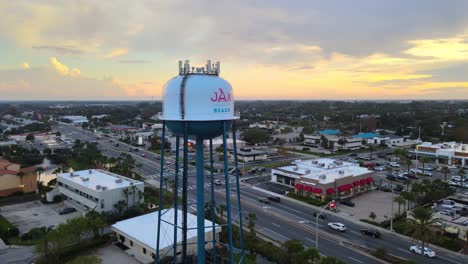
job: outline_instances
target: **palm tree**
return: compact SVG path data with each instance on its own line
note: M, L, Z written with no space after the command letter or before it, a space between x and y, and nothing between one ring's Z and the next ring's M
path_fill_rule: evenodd
M412 165L412 163L411 159L405 159L405 163L407 166L407 170L408 174L410 170L410 166Z
M450 173L450 168L449 170L448 166L443 166L441 170L442 173L444 173L444 181L447 181L447 174Z
M396 197L395 198L394 200L397 204L398 202L398 215L400 215L400 213L401 205L405 203L405 198L400 195Z
M135 205L135 199L136 189L136 185L132 185L131 187L132 191L132 207L136 206Z
M138 204L140 204L140 202L143 197L143 193L139 190L138 191Z
M37 167L35 171L38 176L38 182L40 182L40 178L41 174L42 174L46 171L45 170L44 168L39 166L40 167Z
M255 213L250 212L247 216L248 225L248 229L249 228L252 235L253 236L255 237L255 223L257 219L257 217Z
M20 185L22 186L23 185L22 180L25 175L26 174L22 171L20 171L16 174L19 178L20 176Z
M421 157L420 159L420 163L421 161L423 168L423 172L425 169L425 163L427 163L431 161L432 160L428 157Z
M226 210L226 206L221 204L217 207L217 210L220 215L221 220L220 221L222 226L223 222L223 218L224 212Z
M462 166L458 171L458 175L461 176L462 183L464 181L465 175L465 171Z
M420 240L422 248L424 249L425 244L431 236L431 228L433 228L438 220L433 217L434 212L430 209L422 207L417 207L411 214L412 218L407 218L414 227L413 237ZM425 250L420 251L423 253Z
M370 145L368 149L370 152L370 158L372 159L373 152L375 151L375 147L372 145Z
M125 197L126 201L126 206L128 212L129 205L128 200L129 193L129 189L127 188L125 189L123 189L123 193Z

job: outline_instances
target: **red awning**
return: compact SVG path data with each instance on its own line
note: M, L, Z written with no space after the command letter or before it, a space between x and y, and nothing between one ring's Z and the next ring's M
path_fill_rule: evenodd
M313 193L320 194L322 193L322 189L318 188L314 188L313 191Z
M372 177L368 177L367 180L368 183L374 182L374 179Z
M362 185L367 184L367 179L361 179L360 182Z
M335 189L333 188L328 188L326 192L327 194L331 194L335 193Z
M304 187L302 184L295 184L295 189L302 190Z
M361 185L360 181L354 181L353 184L355 186L360 186Z
M344 184L346 185L339 186L338 189L340 192L348 191L349 190L353 188L354 187L350 184Z
M307 192L312 192L313 190L314 189L310 186L304 186L303 190Z

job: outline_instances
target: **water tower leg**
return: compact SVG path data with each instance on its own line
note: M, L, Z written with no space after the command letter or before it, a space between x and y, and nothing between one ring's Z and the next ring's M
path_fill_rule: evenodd
M224 165L225 187L226 208L227 214L228 239L229 243L228 247L229 253L229 263L234 263L233 260L233 248L232 225L231 211L230 196L230 192L229 173L228 169L229 170L227 146L227 123L225 120L223 123L223 143Z
M182 263L188 263L187 254L187 230L188 232L187 224L188 196L187 198L188 172L188 126L187 122L184 122L184 135L183 158L183 176L182 181L183 179L182 188Z
M197 248L198 246L197 255L197 263L201 264L205 264L205 225L204 227L205 217L204 211L205 207L204 196L204 152L203 139L198 137L196 140L196 171L197 177L196 181L196 185L197 215Z
M156 256L155 261L157 264L160 260L160 245L161 223L161 217L163 206L163 188L164 166L164 145L166 125L164 121L163 123L162 136L161 140L162 140L161 149L161 153L160 174L160 178L159 191L158 212L158 222L157 233L156 252Z
M178 181L179 175L179 152L180 138L178 135L176 138L176 145L175 162L175 166L174 187L174 193L173 197L174 201L174 208L175 212L174 217L174 224L173 235L174 239L173 250L173 264L177 264L177 251L178 243L177 239L178 223L178 191L179 185Z
M238 162L237 152L236 135L236 131L235 122L233 122L232 127L233 152L234 158L234 162L236 170L235 171L236 189L237 195L237 199L238 215L240 228L239 229L239 237L241 253L241 258L240 263L245 263L245 255L243 237L243 219L241 206L240 193L240 187L238 169L237 170Z
M214 164L213 155L213 148L212 139L209 140L210 162L210 199L211 199L210 203L212 227L212 264L216 264L216 216L215 209L216 203L215 205L214 188L214 169L213 162Z

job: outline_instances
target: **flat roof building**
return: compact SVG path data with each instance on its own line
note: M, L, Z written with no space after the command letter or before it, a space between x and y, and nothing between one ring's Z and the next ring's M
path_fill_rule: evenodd
M66 173L57 174L57 185L55 189L47 193L47 200L52 202L56 195L61 195L72 205L83 211L94 211L101 212L118 211L120 207L116 206L120 201L125 201L125 206L129 208L142 202L143 198L144 186L143 182L131 179L108 171L97 169L92 169Z
M115 234L118 241L128 247L127 252L135 256L141 263L153 263L156 252L158 222L158 211L118 222L110 227ZM173 256L172 250L174 241L177 241L177 254L182 250L182 231L180 227L182 226L182 210L166 209L161 212L160 245L159 243L160 252L160 256ZM188 213L187 218L188 227L187 238L188 255L193 255L197 253L197 216L192 214ZM206 228L205 233L206 249L210 249L214 246L212 242L213 236L212 228ZM177 211L177 226L177 240L174 239L174 215ZM219 241L219 233L222 227L218 226L215 229L216 241ZM204 226L211 226L213 222L205 220Z
M434 144L430 142L424 142L416 146L415 153L421 156L427 156L432 157L443 160L447 160L447 163L450 165L454 164L458 165L465 166L468 159L468 144L459 143L455 142L447 142Z
M264 151L257 150L248 148L241 148L237 150L237 157L239 161L244 162L249 162L253 161L266 160L267 158L267 153ZM229 151L230 156L232 157L233 155L233 151Z
M307 196L323 199L327 197L340 198L354 195L360 192L366 191L372 187L374 180L372 176L373 172L355 163L348 162L326 158L321 158L310 160L297 160L293 162L289 166L285 166L272 169L271 180L273 182L293 187L297 193Z

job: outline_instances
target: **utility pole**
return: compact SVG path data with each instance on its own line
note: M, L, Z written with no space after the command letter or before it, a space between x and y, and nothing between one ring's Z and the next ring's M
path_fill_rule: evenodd
M316 219L315 231L316 235L315 239L316 249L319 250L318 229L318 220L319 216L323 214L325 212L321 210L320 210L318 214L315 215ZM329 202L323 207L326 208L332 203L335 204L335 201L333 200Z

